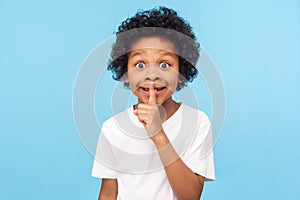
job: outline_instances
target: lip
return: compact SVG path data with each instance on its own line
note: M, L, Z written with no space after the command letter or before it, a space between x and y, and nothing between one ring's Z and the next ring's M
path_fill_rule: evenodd
M155 86L155 94L158 95L164 92L167 88L166 86L156 85ZM144 94L148 96L150 96L149 86L142 86L138 88L140 89L139 90Z

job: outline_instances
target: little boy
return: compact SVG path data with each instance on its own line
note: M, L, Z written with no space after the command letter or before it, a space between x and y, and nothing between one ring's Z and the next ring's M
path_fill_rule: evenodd
M211 125L207 116L201 111L173 100L172 94L184 87L187 81L192 81L196 76L198 72L195 66L199 56L199 46L189 24L179 16L174 10L163 7L159 7L148 11L140 11L135 16L124 21L118 29L116 41L112 49L111 58L108 68L114 72L116 80L123 80L125 86L130 88L138 100L137 104L103 123L97 147L92 173L94 177L102 178L102 182L99 199L148 200L200 199L205 180L215 180L212 145Z

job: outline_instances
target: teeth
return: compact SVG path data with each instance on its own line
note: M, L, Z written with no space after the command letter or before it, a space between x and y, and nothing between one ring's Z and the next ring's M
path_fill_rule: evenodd
M160 91L164 89L166 87L161 87L163 88L159 88L156 90Z
M149 91L149 88L145 88L141 87L144 91Z
M165 87L160 87L162 88L157 88L153 89L155 90L155 92L163 90ZM149 88L145 88L141 87L144 91L149 91Z

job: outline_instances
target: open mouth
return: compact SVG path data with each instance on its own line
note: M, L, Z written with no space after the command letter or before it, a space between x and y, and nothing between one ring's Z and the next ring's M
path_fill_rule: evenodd
M160 88L155 88L155 92L158 92L163 90L167 87L158 87ZM149 92L149 88L141 87L140 86L141 89L147 92Z

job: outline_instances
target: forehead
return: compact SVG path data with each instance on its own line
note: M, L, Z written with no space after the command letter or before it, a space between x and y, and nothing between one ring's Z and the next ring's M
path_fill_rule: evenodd
M168 40L158 37L145 37L139 39L131 45L131 52L134 52L144 50L144 51L149 50L155 51L155 52L163 54L167 52L172 53L176 53L175 45L171 42Z

